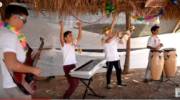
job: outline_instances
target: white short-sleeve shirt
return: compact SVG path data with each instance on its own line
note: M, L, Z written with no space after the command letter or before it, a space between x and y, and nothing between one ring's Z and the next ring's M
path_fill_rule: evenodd
M119 39L116 37L115 37L111 39L109 43L104 43L104 45L105 59L108 61L114 61L119 60L118 47Z
M76 64L77 63L76 59L75 50L75 45L77 44L76 40L75 42L71 44L65 43L64 44L63 48L62 46L63 60L63 65L67 65Z
M3 88L9 88L16 87L16 84L14 83L12 78L7 68L7 67L3 61L4 57L4 53L7 52L14 52L16 55L18 61L22 63L25 61L26 56L25 52L18 39L16 35L16 34L9 30L5 28L1 28L0 31L0 65L2 73L3 84Z
M148 41L147 46L154 47L154 48L158 46L160 43L160 38L159 40L158 36L154 36L156 35L149 37Z

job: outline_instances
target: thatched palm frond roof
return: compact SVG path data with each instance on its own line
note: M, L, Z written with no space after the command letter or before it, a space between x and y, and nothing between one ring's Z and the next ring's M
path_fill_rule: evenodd
M123 11L130 11L134 13L139 16L146 16L157 13L161 9L163 9L164 13L163 14L163 18L170 19L180 19L180 0L177 0L177 4L174 4L170 2L172 0L169 0L169 3L167 0L163 0L167 2L166 6L158 7L157 8L145 7L146 2L150 0L1 0L0 1L5 5L9 4L11 2L18 2L27 4L30 8L39 12L43 11L52 12L56 12L60 15L70 15L74 14L79 15L90 13L91 14L95 14L101 12L104 14L106 13L106 3L109 1L111 1L116 10L113 12L118 13L119 13ZM0 9L1 14L3 12L4 6ZM162 0L155 0L158 1L164 1ZM151 0L152 1L154 0Z

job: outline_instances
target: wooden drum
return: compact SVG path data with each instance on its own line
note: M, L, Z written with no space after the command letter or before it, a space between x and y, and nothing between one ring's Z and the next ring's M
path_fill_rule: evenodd
M174 77L176 73L177 68L176 65L176 57L177 59L176 49L174 48L167 48L163 49L164 51L164 70L166 77Z
M151 59L150 64L151 62L150 66L151 64L151 72L152 80L160 80L163 70L164 64L164 58L163 51L161 50L151 50Z

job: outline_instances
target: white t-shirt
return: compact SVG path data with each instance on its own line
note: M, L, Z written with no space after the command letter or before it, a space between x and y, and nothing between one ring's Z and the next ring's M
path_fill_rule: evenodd
M64 43L64 46L62 47L63 59L63 65L67 65L76 64L77 63L75 53L75 44L70 44Z
M158 36L152 36L150 37L149 37L148 41L147 46L154 47L154 48L158 46L160 43L160 38L159 40Z
M16 34L5 28L1 28L0 31L0 64L2 65L0 65L2 73L3 83L3 88L9 88L16 87L16 84L14 83L12 78L8 70L7 69L7 68L3 61L4 57L4 53L7 52L12 52L16 53L17 60L22 63L25 61L26 56L25 52L20 43L16 35Z
M114 61L119 60L118 47L119 39L115 37L111 39L109 43L104 43L104 45L105 57L107 61Z

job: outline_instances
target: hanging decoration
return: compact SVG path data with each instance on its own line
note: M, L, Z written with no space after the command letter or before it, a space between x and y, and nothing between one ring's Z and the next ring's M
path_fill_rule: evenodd
M113 0L107 0L105 8L106 14L108 16L115 11L115 7L112 1Z
M172 4L177 5L178 5L178 1L176 0L170 0Z
M178 6L180 1L176 0L167 0L168 3L166 7L164 8L167 10L172 9L170 8L174 8L171 6L176 6L180 7Z
M141 21L149 21L157 17L159 17L163 15L163 9L161 9L159 13L155 15L147 16L132 16L133 19Z
M159 16L157 17L156 18L153 22L153 24L157 25L160 24L160 17Z

